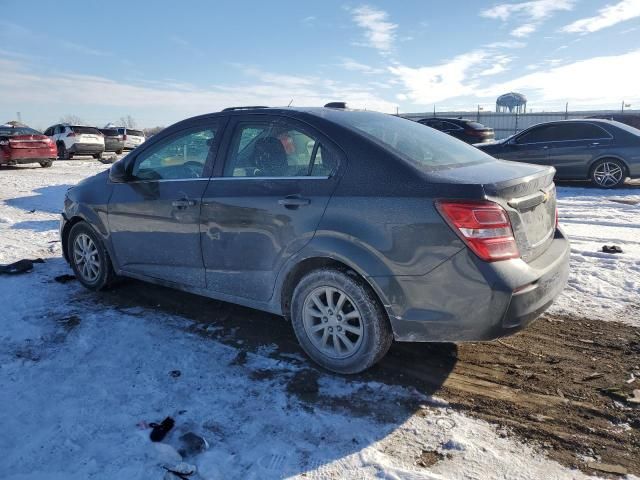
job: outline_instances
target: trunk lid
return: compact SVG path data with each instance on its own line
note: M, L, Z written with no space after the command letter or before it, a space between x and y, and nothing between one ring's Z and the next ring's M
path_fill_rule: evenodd
M555 230L556 192L553 180L556 170L551 167L496 160L492 162L466 166L441 172L435 172L432 176L458 184L471 184L480 185L487 200L493 201L501 205L509 215L517 245L523 260L530 262L542 254L551 244Z
M51 144L48 136L42 135L28 134L30 135L15 135L10 137L8 141L10 147L14 149L25 149L44 148L48 148Z

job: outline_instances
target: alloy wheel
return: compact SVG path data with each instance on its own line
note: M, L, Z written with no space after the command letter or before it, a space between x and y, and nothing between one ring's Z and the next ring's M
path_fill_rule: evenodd
M325 355L334 359L346 358L354 354L358 350L363 339L363 319L353 300L343 291L337 288L327 286L314 289L305 299L303 314L303 325L306 333L313 345Z
M599 185L605 187L613 186L621 182L623 175L623 168L616 162L605 161L596 166L593 175L594 181Z
M100 260L97 247L91 238L86 233L81 233L74 239L73 252L73 257L79 273L80 273L85 281L92 283L96 281L100 275L101 269Z

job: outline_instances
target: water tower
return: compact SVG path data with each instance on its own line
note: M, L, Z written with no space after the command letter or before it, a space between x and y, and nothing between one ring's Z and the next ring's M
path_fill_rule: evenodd
M504 94L498 97L496 103L496 112L522 113L526 113L527 98L522 94L514 92L509 92L511 93Z

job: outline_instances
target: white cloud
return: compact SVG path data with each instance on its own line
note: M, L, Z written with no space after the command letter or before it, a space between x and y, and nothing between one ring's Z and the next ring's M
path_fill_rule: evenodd
M507 66L512 60L512 58L507 56L497 56L490 59L495 63L490 68L483 70L478 73L478 76L489 76L498 74L504 72L508 70Z
M457 56L447 63L437 65L414 68L400 65L389 67L389 71L400 79L408 91L406 96L417 104L429 104L455 97L472 94L474 89L472 83L468 81L471 69L485 62L489 57L489 52L477 50Z
M372 67L368 65L358 62L350 58L343 58L339 66L347 70L352 71L360 72L366 74L377 74L385 72L383 69Z
M524 24L511 31L511 35L512 35L519 38L528 36L536 30L536 26L533 24Z
M194 115L218 110L227 106L260 104L276 106L287 105L292 98L297 106L320 106L332 100L344 100L354 107L391 112L395 111L396 104L377 96L374 88L333 81L322 78L282 75L247 67L241 67L249 81L214 85L204 88L169 80L164 82L132 82L118 81L105 77L48 72L37 73L30 69L31 65L15 58L0 58L0 92L12 92L10 97L0 94L0 103L7 108L12 104L45 112L52 117L41 121L51 121L69 110L69 105L73 106L75 114L83 115L84 109L107 108L122 108L138 118L162 111L163 117L155 117L154 124L160 124Z
M522 25L512 30L511 35L521 38L532 34L542 22L558 11L565 11L570 10L574 7L575 0L532 0L527 2L498 4L481 12L480 15L486 18L500 20L503 22L513 19L523 22Z
M637 78L629 73L629 65L640 65L640 49L619 55L597 57L553 67L547 70L532 73L476 91L479 97L494 97L507 91L519 91L525 93L531 101L539 103L558 104L567 101L579 105L597 105L616 104L623 99L638 99ZM549 62L552 66L557 60L553 59Z
M365 36L367 40L366 45L376 49L385 54L391 52L396 36L397 25L388 21L388 15L385 11L366 5L362 5L350 10L352 15L353 20L357 25L365 30Z
M563 27L561 30L567 33L580 33L584 34L594 32L614 25L621 22L640 16L640 0L623 0L618 3L613 5L608 5L598 11L598 15L581 19Z

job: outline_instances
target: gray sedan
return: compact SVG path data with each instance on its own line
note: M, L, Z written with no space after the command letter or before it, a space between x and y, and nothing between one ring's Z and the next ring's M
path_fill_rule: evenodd
M477 148L497 158L514 161L543 165L549 165L556 168L556 178L566 180L583 180L590 179L597 187L610 188L622 185L626 178L640 178L640 130L616 121L586 119L584 120L568 120L539 124L511 137L489 144L475 144Z

